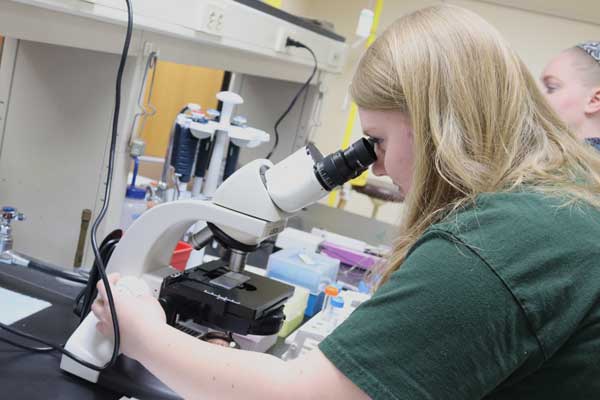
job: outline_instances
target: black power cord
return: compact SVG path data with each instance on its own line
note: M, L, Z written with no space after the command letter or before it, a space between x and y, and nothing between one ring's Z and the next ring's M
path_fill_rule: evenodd
M118 126L121 98L121 90L122 80L129 50L133 28L133 10L130 0L125 0L127 5L128 17L127 31L117 74L115 93L115 106L113 116L111 138L107 176L102 207L99 214L92 225L91 234L91 243L94 254L98 272L105 287L113 326L114 345L112 357L107 364L101 367L93 365L94 368L90 367L91 363L82 363L79 358L74 358L65 353L66 356L93 370L101 371L114 365L119 355L120 343L120 331L117 319L116 309L110 285L105 269L104 262L100 253L97 241L97 230L107 211L110 198L118 132Z
M275 138L275 142L271 150L266 157L266 159L270 159L275 151L279 144L280 134L279 136L278 128L281 123L289 113L294 106L297 101L304 91L308 88L317 71L318 67L318 62L315 54L313 50L306 45L298 41L294 40L290 38L287 38L286 43L286 47L297 47L306 49L312 56L314 60L314 66L309 78L302 86L292 100L288 107L275 123L274 128Z
M109 157L109 161L102 208L93 224L91 232L91 243L100 276L105 287L113 324L114 342L113 354L110 361L105 366L98 366L83 360L74 354L68 351L62 346L20 331L5 324L0 323L0 328L16 336L48 346L47 348L34 348L13 342L7 339L1 338L0 339L19 347L38 352L55 350L70 358L76 362L90 369L97 371L102 371L112 366L118 358L120 345L120 334L114 301L108 278L105 270L105 266L99 251L96 237L98 228L106 213L109 203L114 163L121 98L121 90L122 80L130 46L133 29L133 12L130 0L126 0L128 18L127 23L127 30L116 79L115 106L113 116Z
M51 347L47 347L41 348L37 347L33 347L20 343L11 340L7 338L2 338L1 340L15 347L25 350L33 352L44 353L51 352L55 351L55 349Z

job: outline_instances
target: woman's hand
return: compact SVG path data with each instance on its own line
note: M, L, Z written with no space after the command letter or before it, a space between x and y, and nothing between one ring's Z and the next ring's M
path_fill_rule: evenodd
M157 300L149 294L138 297L116 290L115 286L120 278L120 274L110 274L109 280L114 301L120 330L121 346L121 352L129 357L137 359L141 351L144 351L144 343L142 339L159 326L164 324L166 319L164 311ZM99 320L97 328L102 334L109 337L113 336L113 325L105 287L102 281L97 283L98 296L92 306L92 311Z

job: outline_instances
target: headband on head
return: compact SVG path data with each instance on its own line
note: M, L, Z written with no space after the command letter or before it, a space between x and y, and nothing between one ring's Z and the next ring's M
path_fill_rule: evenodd
M600 138L598 137L591 137L585 139L586 142L597 149L600 150Z
M583 50L595 60L599 63L600 63L600 42L596 42L590 41L591 42L587 42L579 44L575 47L582 49Z

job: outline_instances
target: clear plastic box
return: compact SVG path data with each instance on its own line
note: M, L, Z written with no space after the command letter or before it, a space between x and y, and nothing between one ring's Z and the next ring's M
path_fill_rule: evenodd
M290 248L274 253L270 256L267 268L267 276L276 279L296 285L301 286L309 290L311 294L318 295L324 288L327 285L335 282L339 269L340 261L324 255L306 251L306 250Z

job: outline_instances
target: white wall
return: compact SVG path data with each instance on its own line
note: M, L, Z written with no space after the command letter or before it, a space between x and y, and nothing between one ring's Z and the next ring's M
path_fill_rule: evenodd
M482 2L493 3L533 11L537 13L543 13L581 21L586 21L595 24L599 24L600 14L600 2L597 0L575 0L577 2L561 0L482 0Z
M515 1L509 0L499 0L495 3L505 2L509 5L503 5L475 0L447 0L446 2L473 10L495 25L512 44L535 76L539 76L544 66L551 58L562 50L582 41L593 39L600 40L600 15L595 19L598 23L583 22L572 19L572 15L586 15L584 3L572 2L570 18L550 15L548 8L540 12L529 11L514 7ZM328 90L323 107L322 124L314 133L314 140L324 152L334 151L340 146L346 125L348 110L343 108L348 86L351 80L354 68L364 48L361 46L350 51L347 65L342 74L328 77L326 81ZM305 12L307 16L328 20L335 23L336 31L346 37L349 43L354 42L354 32L361 8L373 6L374 1L360 0L304 0L304 7L296 8ZM439 2L431 0L385 0L380 25L380 32L402 15ZM368 217L371 213L372 208L369 198L354 192L345 209ZM387 203L379 212L378 219L395 223L399 217L400 206ZM535 7L537 0L523 0L518 3L524 8ZM357 120L354 131L354 138L361 137L360 126Z
M317 145L325 154L339 149L347 123L349 110L348 105L347 90L352 78L354 70L365 48L364 42L358 46L350 49L345 70L339 75L330 75L325 79L326 93L322 111L322 125L315 131L313 139ZM375 2L364 0L336 0L330 1L306 0L308 16L334 22L337 32L346 37L350 46L357 40L354 35L360 11ZM385 0L380 22L381 31L400 16L426 6L440 2L432 0ZM344 209L367 217L371 216L373 206L369 197L352 191L350 197ZM401 204L388 203L382 206L377 215L377 219L391 223L395 223L399 220L401 209ZM359 120L354 123L353 141L362 136ZM369 179L380 179L390 181L386 178L378 178L370 175Z
M561 51L583 41L592 40L600 40L600 15L596 15L597 23L583 22L551 15L533 12L510 7L470 0L451 0L450 3L470 9L483 17L497 28L514 47L536 77L540 75L547 62ZM573 1L573 9L584 5L578 1Z
M311 5L309 1L305 0L281 0L281 9L289 13L296 15L305 16L310 13L309 7Z

